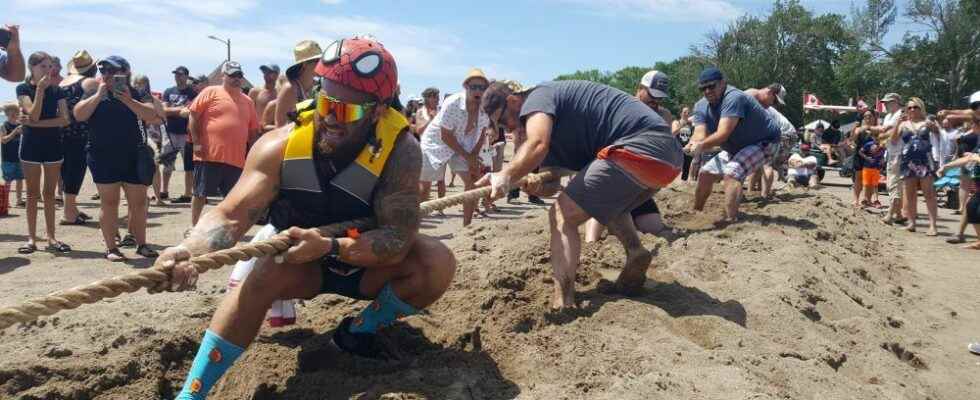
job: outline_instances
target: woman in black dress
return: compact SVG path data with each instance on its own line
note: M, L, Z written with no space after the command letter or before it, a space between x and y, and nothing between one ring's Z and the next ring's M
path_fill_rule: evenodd
M88 123L75 120L70 111L68 112L71 124L65 128L63 137L64 159L61 173L65 198L62 225L81 225L90 220L90 216L78 210L76 199L82 185L87 170L85 149L88 138ZM94 77L96 70L94 61L86 50L81 50L68 63L68 75L60 84L69 110L74 108L84 95L81 83L84 79Z
M73 109L76 120L89 123L88 165L101 197L100 226L107 249L104 257L111 261L122 261L127 258L120 252L116 242L120 189L125 192L128 205L130 233L134 235L137 246L136 254L146 257L155 257L157 253L146 245L147 186L139 181L137 174L138 164L137 149L144 139L139 120L150 121L160 118L158 112L146 95L142 95L131 86L131 68L126 60L117 56L110 56L98 62L100 78L88 78L81 82L86 96Z
M55 190L59 181L63 159L62 128L69 125L67 102L62 98L62 91L52 83L50 75L53 65L51 56L43 52L35 52L28 58L29 74L26 82L17 86L16 91L19 104L25 113L21 118L21 123L24 127L20 150L20 157L27 184L27 204L28 242L17 250L21 254L29 254L37 250L36 222L38 199L43 197L47 239L48 243L47 250L62 253L72 251L68 245L57 240L55 233L56 217Z

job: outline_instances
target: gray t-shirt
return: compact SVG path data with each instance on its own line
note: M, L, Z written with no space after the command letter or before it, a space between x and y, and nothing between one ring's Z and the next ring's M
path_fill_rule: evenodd
M534 113L543 112L553 117L553 127L549 152L544 161L543 166L556 166L574 170L580 170L596 159L597 152L610 145L620 145L632 151L665 161L679 167L682 163L683 155L667 124L657 113L635 98L615 88L589 81L550 81L536 86L527 97L520 113L522 121Z
M717 105L710 105L704 97L695 104L693 117L695 125L706 125L706 130L709 135L716 132L721 118L735 117L740 119L731 135L720 147L732 155L745 147L763 142L775 142L779 140L780 129L778 124L755 98L730 85L728 85L722 98Z

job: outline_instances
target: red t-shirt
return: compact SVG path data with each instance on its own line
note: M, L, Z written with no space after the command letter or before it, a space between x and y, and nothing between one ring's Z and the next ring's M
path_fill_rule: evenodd
M238 168L243 168L251 132L256 132L259 128L258 118L255 111L253 101L241 91L236 89L230 93L221 86L210 86L200 92L188 108L195 114L198 134L203 151L203 159L195 153L194 161L218 162L234 166Z

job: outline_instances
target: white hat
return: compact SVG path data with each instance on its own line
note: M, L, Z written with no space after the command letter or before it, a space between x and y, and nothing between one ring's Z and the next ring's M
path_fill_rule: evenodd
M976 91L978 92L974 92L969 98L969 104L971 104L971 105L975 103L980 102L980 91Z
M655 70L651 70L644 75L641 79L640 84L646 88L651 97L656 98L665 98L669 97L667 93L668 87L668 78L665 73Z

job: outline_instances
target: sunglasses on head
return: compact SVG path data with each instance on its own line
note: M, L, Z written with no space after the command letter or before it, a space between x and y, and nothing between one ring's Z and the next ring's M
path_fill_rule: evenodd
M98 69L99 73L103 75L109 75L121 71L121 69L119 68L114 67L106 65L104 66L99 66Z
M319 92L317 100L317 110L318 114L321 118L325 118L330 115L333 114L337 120L342 123L353 123L365 117L369 108L373 107L377 103L371 102L361 104L347 103Z

